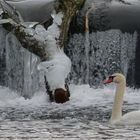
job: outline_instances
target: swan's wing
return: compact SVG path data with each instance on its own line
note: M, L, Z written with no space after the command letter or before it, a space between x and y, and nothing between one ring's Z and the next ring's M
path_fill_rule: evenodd
M133 111L124 115L120 121L121 124L132 125L140 125L140 110L138 111Z

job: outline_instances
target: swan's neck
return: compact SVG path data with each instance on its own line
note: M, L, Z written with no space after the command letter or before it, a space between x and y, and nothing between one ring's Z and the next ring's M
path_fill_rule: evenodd
M127 82L123 81L122 82L117 84L117 86L115 96L113 107L112 109L111 122L119 121L121 119L122 115L122 111L123 97L125 91L125 87L126 83Z

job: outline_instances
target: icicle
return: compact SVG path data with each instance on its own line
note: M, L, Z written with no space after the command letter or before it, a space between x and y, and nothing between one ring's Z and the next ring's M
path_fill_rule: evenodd
M5 86L6 84L6 72L5 74L6 68L5 55L6 55L5 52L5 42L6 44L5 40L7 32L4 28L0 26L0 85L1 85Z
M87 73L86 74L85 81L88 85L89 81L89 62L90 64L89 59L89 49L90 45L89 38L89 13L95 8L93 2L92 5L90 9L86 12L85 19L85 49L86 63L86 69Z
M9 33L6 37L6 60L7 78L7 86L14 90L18 91L20 94L26 98L28 98L32 97L33 93L38 90L39 85L38 78L39 80L39 75L37 70L37 66L39 62L39 61L38 57L32 54L21 46L19 42L16 38L12 33Z

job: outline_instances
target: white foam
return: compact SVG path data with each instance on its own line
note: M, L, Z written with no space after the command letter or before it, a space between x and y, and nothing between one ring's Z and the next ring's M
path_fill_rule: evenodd
M49 103L49 99L46 93L42 91L37 93L30 99L26 99L26 100L22 97L20 97L17 93L12 91L7 88L3 87L0 87L0 107L16 107L20 108L20 107L30 108L41 107L42 105L46 105L47 108L56 109L61 109L63 110L75 107L91 107L91 106L95 107L106 106L107 109L111 109L114 97L114 93L115 91L114 86L112 87L107 87L96 89L90 88L89 85L70 85L70 90L71 94L70 101L69 101L64 104ZM124 99L124 101L128 103L129 104L137 104L137 107L140 108L140 90L136 90L127 87L126 89L126 93ZM124 107L127 109L127 106Z

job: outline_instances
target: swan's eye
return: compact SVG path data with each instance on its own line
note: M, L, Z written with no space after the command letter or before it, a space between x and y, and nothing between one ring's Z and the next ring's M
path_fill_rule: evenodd
M109 76L109 79L112 80L113 80L115 76Z
M116 76L110 76L105 80L104 79L103 83L106 84L113 82L113 78Z

